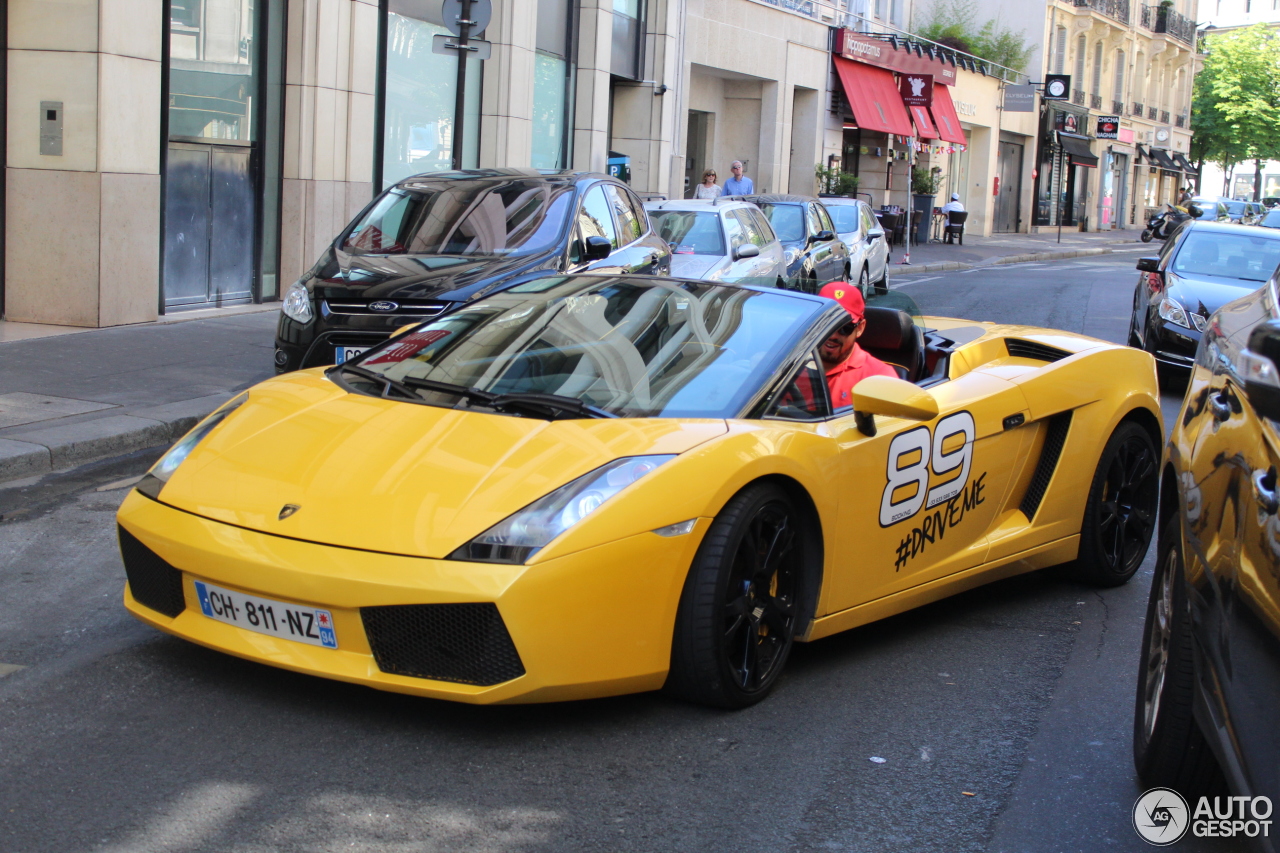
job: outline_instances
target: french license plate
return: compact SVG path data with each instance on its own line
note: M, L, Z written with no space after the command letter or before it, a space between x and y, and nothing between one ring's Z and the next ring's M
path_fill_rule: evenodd
M335 347L335 364L341 364L362 354L371 347Z
M252 631L286 639L327 648L338 648L331 613L326 610L291 604L252 596L196 581L195 585L201 609L206 617Z

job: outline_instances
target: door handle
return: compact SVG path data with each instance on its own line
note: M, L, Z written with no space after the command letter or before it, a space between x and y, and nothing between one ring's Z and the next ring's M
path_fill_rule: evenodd
M1277 469L1273 466L1265 471L1259 469L1254 471L1251 478L1254 495L1260 506L1267 515L1275 515L1280 508L1280 498L1277 497L1276 489Z

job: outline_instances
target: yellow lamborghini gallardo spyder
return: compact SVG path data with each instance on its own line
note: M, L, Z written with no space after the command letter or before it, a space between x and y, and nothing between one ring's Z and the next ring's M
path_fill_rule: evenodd
M794 642L813 641L997 579L1057 564L1093 584L1123 584L1139 566L1152 534L1162 431L1154 361L1143 351L1063 332L915 316L891 304L869 307L862 343L903 378L873 377L856 386L853 407L831 408L817 348L849 317L835 302L792 291L650 277L559 276L521 284L419 325L344 364L279 376L250 389L204 420L158 461L118 511L119 540L127 576L125 607L149 625L218 650L279 667L388 690L474 703L555 701L659 689L705 704L742 708L774 688Z

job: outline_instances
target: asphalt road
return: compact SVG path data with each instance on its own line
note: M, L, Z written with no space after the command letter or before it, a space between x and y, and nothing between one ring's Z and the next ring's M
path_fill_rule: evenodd
M124 574L115 550L113 513L128 488L120 482L145 470L152 457L141 455L0 492L0 663L25 666L0 681L0 851L623 851L1004 851L1020 853L1146 849L1128 823L1138 788L1129 758L1132 702L1151 560L1125 588L1100 591L1060 580L1049 571L997 583L902 616L797 649L777 693L759 706L732 714L691 707L654 694L549 706L477 708L387 694L245 663L160 634L128 618L119 603ZM1123 342L1134 280L1133 254L891 280L929 313L1053 326ZM1177 851L1226 851L1236 847L1182 842ZM1165 399L1167 420L1179 401Z

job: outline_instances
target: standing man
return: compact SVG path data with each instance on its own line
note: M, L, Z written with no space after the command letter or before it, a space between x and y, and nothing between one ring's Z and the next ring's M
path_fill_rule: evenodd
M730 165L733 177L725 182L722 193L727 196L750 195L754 193L754 187L752 179L744 175L743 165L741 161L736 160Z

